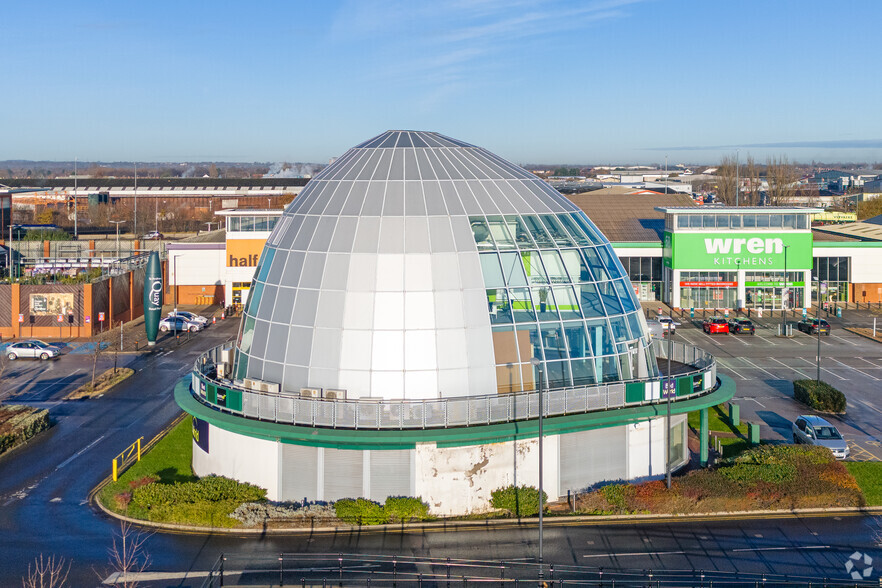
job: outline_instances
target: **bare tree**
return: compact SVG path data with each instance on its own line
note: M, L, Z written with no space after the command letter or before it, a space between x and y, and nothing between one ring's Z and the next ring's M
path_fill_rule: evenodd
M134 588L139 585L139 575L149 567L150 557L144 547L151 534L142 532L126 521L121 521L119 533L114 533L112 547L108 550L111 575L113 576L114 584L126 588Z
M22 579L23 588L59 588L65 585L70 571L71 564L69 561L65 567L65 558L52 555L46 558L41 554L33 563L28 565L28 573L26 577Z
M717 184L717 201L728 206L734 206L736 203L736 183L737 165L735 157L727 155L722 158L716 173L718 179Z
M796 192L799 175L797 169L791 164L786 156L781 156L780 158L772 157L767 160L767 179L768 187L766 204L774 206L787 204L791 201Z
M761 200L762 184L760 166L751 155L748 154L746 162L742 169L744 181L746 188L743 192L740 200L743 205L750 206L758 206Z

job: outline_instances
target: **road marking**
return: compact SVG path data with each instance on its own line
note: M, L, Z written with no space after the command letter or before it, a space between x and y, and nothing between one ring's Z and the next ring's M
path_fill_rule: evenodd
M751 366L764 372L773 378L778 379L783 379L768 371L763 368L758 366L747 359L746 358L742 358L745 362L751 365Z
M83 371L82 368L77 368L68 375L58 379L57 381L50 383L43 383L37 382L34 388L26 392L33 394L42 391L41 388L51 387L60 385L63 388L67 383L61 385L62 382L67 379L76 376L79 372ZM27 381L19 385L11 387L7 391L7 395L19 387L26 386L33 382Z
M814 546L790 546L774 547L752 548L742 548L732 549L731 552L751 552L774 551L794 550L825 549L830 549L830 545L816 545Z
M751 397L742 397L741 399L745 401L749 400L752 401L756 402L760 407L765 408L765 405L764 405L755 398Z
M101 435L101 436L66 460L57 466L56 470L64 467L92 447L102 440L106 435Z
M861 361L863 361L869 364L874 368L877 369L882 368L882 366L879 366L869 361L864 358L855 358Z
M788 338L788 340L801 346L805 345L805 344L801 342L794 337L790 338Z
M834 372L822 366L821 369L822 371L826 371L841 380L847 380L847 378L840 376ZM812 362L804 358L796 358L806 362L809 365L814 367L818 366L816 362ZM828 357L824 359L829 359Z
M766 342L766 343L774 346L776 344L765 337L759 336L761 335L755 335L759 338Z
M792 367L785 364L776 358L769 358L783 366L794 371L805 379L811 379L811 378L795 368Z
M874 380L879 381L880 379L865 372L853 367L846 364L832 357L828 359L837 363L849 369L862 374Z
M855 343L844 338L834 335L829 335L832 337L853 346L857 346L857 343Z
M688 552L684 551L662 551L660 552L645 552L623 553L599 554L591 554L583 555L583 558L601 558L606 557L610 558L621 557L644 556L651 556L679 554L684 554Z
M740 343L744 345L749 346L750 344L745 341L740 337L736 334L734 334L730 332L734 339Z

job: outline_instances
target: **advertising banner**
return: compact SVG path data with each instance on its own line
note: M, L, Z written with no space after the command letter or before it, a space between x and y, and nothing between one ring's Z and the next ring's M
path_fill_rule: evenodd
M161 265L158 252L154 251L150 255L145 272L143 296L145 327L149 347L155 345L162 311L163 299L163 286Z
M198 447L202 449L205 453L209 453L209 431L208 422L194 417L192 419L192 436Z
M36 316L48 316L74 313L74 293L43 293L41 294L30 294L30 314Z
M800 270L808 270L812 268L812 235L808 233L767 232L763 233L729 232L697 233L675 233L665 232L665 255L670 251L670 258L665 260L673 269L688 270L713 270L717 269L734 270L740 269L761 271L766 270L785 270L785 252L786 254L786 269L795 271Z
M263 249L266 244L266 239L228 239L226 242L226 263L227 267L256 267Z

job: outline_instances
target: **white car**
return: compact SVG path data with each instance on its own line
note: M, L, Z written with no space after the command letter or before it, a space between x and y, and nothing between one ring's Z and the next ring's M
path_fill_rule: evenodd
M170 318L177 316L182 317L186 320L204 325L209 322L208 318L188 311L173 311L166 315Z
M676 331L676 328L682 324L673 319L672 317L663 315L657 316L656 320L662 324L665 329L670 329L672 326Z
M30 358L46 360L59 356L59 350L42 341L35 340L12 343L6 347L5 352L9 360L15 360L21 358Z
M178 332L182 332L186 331L193 332L197 332L203 329L203 325L195 321L188 320L182 316L171 316L161 320L159 324L159 330L163 332L173 331Z

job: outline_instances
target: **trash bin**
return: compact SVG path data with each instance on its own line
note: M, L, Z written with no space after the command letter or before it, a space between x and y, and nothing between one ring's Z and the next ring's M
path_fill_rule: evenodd
M838 318L842 318L842 309L839 307L837 307L836 310L836 317Z

